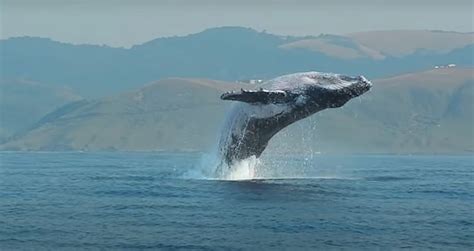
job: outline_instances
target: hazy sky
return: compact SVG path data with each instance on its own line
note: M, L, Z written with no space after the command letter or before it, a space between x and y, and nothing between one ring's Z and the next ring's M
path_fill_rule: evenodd
M244 26L284 35L317 35L321 33L341 34L359 31L393 29L433 29L466 32L473 32L473 0L467 0L344 0L325 0L321 1L301 0L287 1L275 0L158 0L7 0L0 0L1 38L26 35L46 37L65 42L103 44L114 46L129 46L163 36L182 35L198 32L210 27L223 26Z

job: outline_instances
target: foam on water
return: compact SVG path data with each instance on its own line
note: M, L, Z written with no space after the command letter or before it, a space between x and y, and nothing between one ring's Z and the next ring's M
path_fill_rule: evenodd
M251 157L246 159L238 162L229 168L227 170L224 174L224 176L220 179L227 180L251 180L257 178L257 167L259 163L259 159L254 156Z
M207 153L202 155L200 163L193 168L187 171L181 178L188 179L226 181L272 180L357 180L362 179L348 173L342 174L337 172L337 166L329 168L332 170L324 168L317 172L305 173L305 166L314 162L314 160L309 158L302 161L297 164L293 161L289 160L274 162L273 157L267 158L257 158L254 156L238 162L231 166L223 165L217 155ZM314 165L311 169L315 169Z
M206 153L201 156L201 160L199 164L185 173L182 177L188 179L196 179L219 180L250 180L258 178L257 173L257 167L260 163L260 160L254 156L236 163L230 167L222 163L222 160L216 154L212 154Z

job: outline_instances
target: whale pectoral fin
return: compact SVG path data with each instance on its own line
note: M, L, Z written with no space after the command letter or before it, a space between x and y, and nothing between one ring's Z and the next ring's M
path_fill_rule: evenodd
M266 90L262 89L258 90L247 90L241 89L241 92L227 92L221 95L221 100L228 100L239 101L248 103L253 104L261 104L280 103L284 103L289 101L291 97L286 91L274 90Z

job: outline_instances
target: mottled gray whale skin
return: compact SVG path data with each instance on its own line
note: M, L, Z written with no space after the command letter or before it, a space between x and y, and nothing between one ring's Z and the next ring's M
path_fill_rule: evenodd
M235 163L253 156L259 157L265 149L269 141L274 135L287 126L295 122L327 108L336 108L342 106L351 99L368 91L372 85L364 76L351 77L339 74L315 72L304 72L286 75L267 81L253 90L242 90L235 92L229 92L222 94L221 99L237 101L230 112L222 132L219 149L222 159L229 168Z

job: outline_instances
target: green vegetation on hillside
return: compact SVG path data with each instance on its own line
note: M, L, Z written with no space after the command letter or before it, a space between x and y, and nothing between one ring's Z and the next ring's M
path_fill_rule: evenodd
M390 78L373 80L374 88L368 93L360 98L351 101L340 109L328 109L291 126L271 140L267 152L297 152L318 151L322 152L383 153L463 153L474 151L473 114L474 101L473 96L474 81L472 68L445 68L403 75ZM206 151L216 143L220 128L230 104L219 99L221 93L228 90L241 88L238 84L210 80L173 78L155 82L137 90L110 97L78 102L65 106L46 116L31 130L2 146L3 149L16 150L174 150Z

